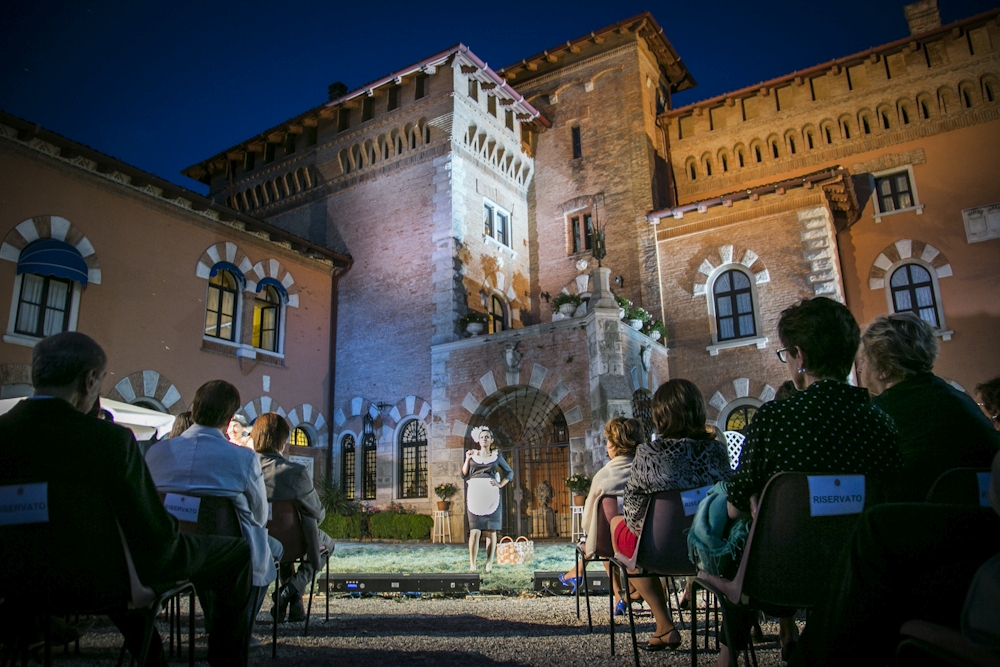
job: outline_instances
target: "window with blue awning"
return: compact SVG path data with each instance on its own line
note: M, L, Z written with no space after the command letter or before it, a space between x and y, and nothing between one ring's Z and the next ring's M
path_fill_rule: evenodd
M35 241L30 244L21 251L17 265L17 274L33 274L71 280L79 283L85 288L88 283L88 268L82 255L76 248L66 242L49 238Z

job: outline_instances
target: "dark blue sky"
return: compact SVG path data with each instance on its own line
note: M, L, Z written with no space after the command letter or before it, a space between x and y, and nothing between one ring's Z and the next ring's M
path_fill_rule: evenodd
M461 41L496 69L647 9L652 12L700 85L674 98L678 106L907 36L902 0L842 0L832 3L761 0L757 2L720 3L643 0L514 3L396 2L232 2L202 1L142 2L118 0L57 2L6 0L0 54L0 108L175 182L203 192L204 187L178 174L181 169L326 101L327 84L340 79L352 89ZM992 9L997 0L938 0L944 24Z

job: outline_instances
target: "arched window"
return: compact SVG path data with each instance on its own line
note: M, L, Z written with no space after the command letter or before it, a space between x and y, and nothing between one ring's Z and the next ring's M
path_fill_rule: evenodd
M741 270L732 269L722 273L714 282L713 295L718 336L719 341L756 336L751 278Z
M254 300L253 325L253 332L252 341L253 347L273 352L279 352L279 330L282 299L276 288L271 285L261 285L262 288Z
M399 451L400 472L399 476L400 484L399 494L400 498L426 498L428 494L427 481L427 433L424 424L418 420L414 419L405 424L400 434Z
M940 321L932 276L928 270L919 264L907 263L895 270L890 279L890 286L894 313L912 312L936 328L940 328Z
M374 423L372 417L367 414L363 417L363 430L361 447L363 460L362 483L362 498L366 500L372 500L376 498L377 486L377 440L374 430Z
M737 431L746 436L746 429L751 422L757 410L757 406L746 404L744 405L739 405L731 410L727 416L724 423L724 431Z
M356 477L355 451L355 440L354 436L350 434L345 434L341 440L342 462L342 489L348 499L354 499L355 495Z
M633 417L639 420L642 424L647 443L651 440L655 427L652 418L651 393L644 389L638 389L633 394L631 403Z
M493 295L490 299L490 305L488 313L488 334L496 333L507 329L506 308L504 302L500 297Z
M308 447L311 446L311 439L307 431L301 427L297 427L291 432L290 441L292 446Z
M236 341L236 320L239 288L239 284L234 272L216 267L212 271L209 281L206 308L205 335L211 337L229 341Z

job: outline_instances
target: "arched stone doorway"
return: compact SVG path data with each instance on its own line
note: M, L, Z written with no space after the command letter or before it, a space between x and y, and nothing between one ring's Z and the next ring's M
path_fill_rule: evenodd
M564 483L570 472L568 425L564 413L548 394L530 386L518 385L504 388L487 397L472 416L466 436L466 449L475 447L471 437L472 428L485 425L490 427L501 453L514 471L514 481L503 488L503 533L536 537L569 537L571 505L568 486ZM552 498L546 505L540 502L538 490L546 481L552 490Z

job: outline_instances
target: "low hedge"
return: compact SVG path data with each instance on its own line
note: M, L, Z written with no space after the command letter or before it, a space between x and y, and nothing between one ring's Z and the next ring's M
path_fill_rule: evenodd
M369 532L374 539L391 539L404 540L429 538L433 523L432 517L420 514L403 514L392 512L379 512L369 516Z
M330 536L335 539L359 539L361 536L361 515L344 516L337 514L328 514L322 523L320 528Z
M399 540L428 539L433 525L433 517L419 514L409 514L386 511L366 514L358 514L347 516L329 513L319 528L335 539L359 539L363 537L370 537L376 539L392 539Z

